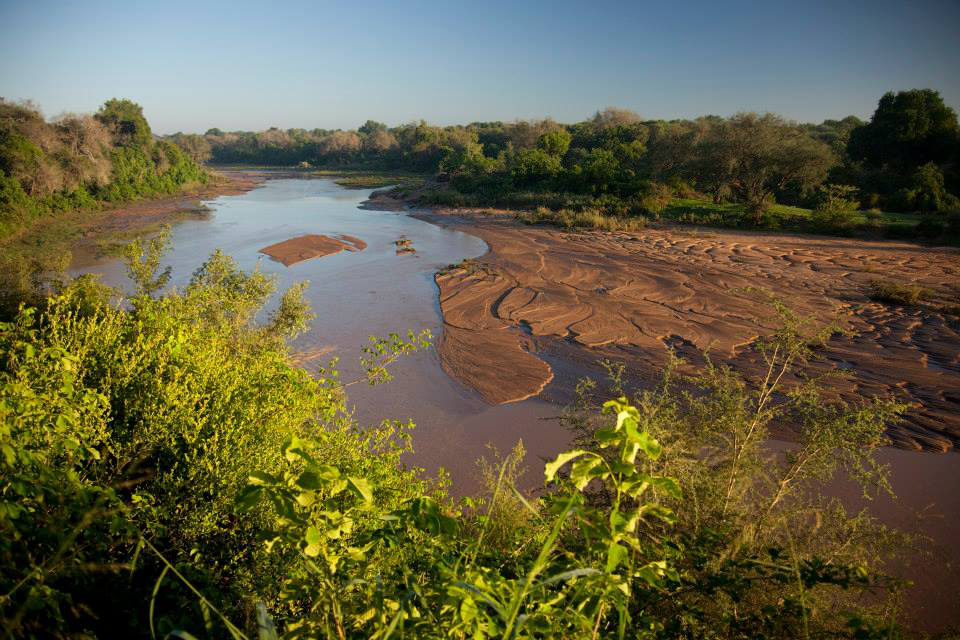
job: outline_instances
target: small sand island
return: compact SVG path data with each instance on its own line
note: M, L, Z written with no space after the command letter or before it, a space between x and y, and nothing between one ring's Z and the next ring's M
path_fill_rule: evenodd
M335 254L345 250L353 252L364 250L368 246L364 241L352 236L342 234L335 238L323 235L307 234L270 245L259 250L259 252L268 255L271 259L288 266L316 258Z

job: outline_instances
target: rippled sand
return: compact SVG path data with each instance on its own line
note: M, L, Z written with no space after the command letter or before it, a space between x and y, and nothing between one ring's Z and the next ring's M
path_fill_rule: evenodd
M945 293L960 280L960 251L899 243L723 231L697 232L661 229L627 233L565 231L550 227L520 225L509 217L470 212L437 210L416 215L475 234L488 243L491 251L473 263L437 274L445 330L439 349L444 368L493 403L510 402L540 394L557 373L555 384L570 388L577 378L553 369L606 357L619 358L641 375L655 376L666 362L668 345L694 364L708 351L713 361L731 364L750 378L761 370L752 342L776 328L777 319L769 303L755 289L769 291L796 311L825 322L837 321L852 334L833 338L805 374L848 369L856 378L832 382L839 398L893 394L911 405L904 424L891 428L889 436L899 447L945 451L960 447L960 330L935 308L901 308L869 300L869 283L875 280L916 284Z

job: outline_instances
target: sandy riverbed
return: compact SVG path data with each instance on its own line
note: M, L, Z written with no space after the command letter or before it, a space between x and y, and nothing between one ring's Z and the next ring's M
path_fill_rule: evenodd
M948 451L960 448L960 330L950 317L931 308L899 308L868 299L869 285L875 280L917 284L950 295L950 287L960 282L960 250L837 238L724 231L699 232L686 229L655 229L626 233L561 230L553 227L522 225L509 216L466 210L439 209L415 213L419 217L476 235L491 247L488 253L473 263L437 274L445 330L439 348L444 369L494 403L506 403L539 394L551 383L546 394L561 398L569 395L578 377L603 357L624 361L639 377L655 378L663 368L670 346L695 366L707 351L714 362L728 363L749 377L759 374L762 364L751 344L778 326L770 302L756 289L773 294L801 314L841 325L849 334L832 338L805 374L845 369L856 376L831 383L838 397L893 395L911 405L904 422L888 430L893 443L901 448Z

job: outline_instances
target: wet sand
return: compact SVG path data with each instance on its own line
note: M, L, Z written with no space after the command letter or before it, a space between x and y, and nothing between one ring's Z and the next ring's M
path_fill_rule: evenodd
M258 251L274 260L288 266L316 258L335 254L345 250L353 252L365 249L367 245L361 240L352 236L341 235L339 239L324 235L308 234L276 243L263 248Z
M960 280L960 250L898 243L768 234L657 229L626 233L575 231L519 224L509 216L443 209L414 213L418 217L476 235L490 246L489 252L477 260L436 275L445 326L439 352L445 369L495 405L546 392L546 398L568 399L578 377L603 357L624 362L641 378L656 378L667 360L669 346L696 367L708 352L713 362L729 364L751 379L763 370L752 344L775 329L778 321L768 300L757 289L773 294L798 313L826 323L835 322L851 333L832 338L804 374L849 371L856 376L831 382L831 390L840 398L893 395L910 405L904 424L891 427L888 434L896 446L913 450L950 451L960 446L960 329L950 317L930 307L901 308L873 301L867 296L873 280L917 284L947 296Z

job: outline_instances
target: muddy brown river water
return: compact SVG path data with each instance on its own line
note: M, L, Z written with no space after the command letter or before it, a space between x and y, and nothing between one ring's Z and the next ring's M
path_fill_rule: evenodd
M244 269L257 268L276 277L280 292L296 282L310 281L306 294L317 317L310 330L292 345L306 368L316 368L337 355L344 380L361 377L358 355L370 336L428 328L439 342L443 323L435 273L448 265L486 254L489 246L464 223L438 225L400 213L359 208L371 191L346 189L327 179L273 179L242 195L220 197L206 203L213 212L203 219L189 219L174 226L165 263L173 268L174 284L184 284L215 248L225 251ZM476 490L479 476L475 463L489 443L506 452L521 438L528 451L526 484L533 487L543 475L541 458L557 453L569 443L568 434L555 419L560 408L537 397L493 406L484 399L526 397L524 383L536 391L543 375L535 366L526 374L505 360L501 366L519 376L488 380L481 394L449 376L434 348L405 358L391 368L397 379L385 386L353 385L348 396L362 425L389 419L415 422L412 463L432 472L442 467L450 473L456 495ZM909 606L916 617L931 622L960 624L960 554L960 455L887 449L881 456L893 469L892 483L900 498L870 506L887 523L922 531L933 539L934 559L926 570L910 571L918 586ZM361 240L365 247L285 265L260 253L260 249L295 238L314 235ZM109 259L75 268L74 273L100 273L107 284L129 289L122 261ZM708 267L714 252L700 255L684 248L691 273ZM744 258L732 268L730 278L750 279L754 265ZM534 333L549 337L553 329L537 325L539 307L526 305ZM521 266L530 260L543 264L536 251L517 251L512 261ZM854 491L838 482L834 491L853 506L859 501ZM657 242L673 241L659 232L649 243L651 253L664 250ZM942 402L934 407L950 421L951 407ZM550 389L564 381L546 382L546 397L559 397ZM579 286L575 272L557 281ZM598 256L606 239L592 238ZM486 353L495 372L498 354ZM926 423L921 423L909 435L916 437ZM542 233L536 232L531 242L543 242ZM581 326L577 337L593 335ZM925 390L942 400L937 388ZM922 511L926 518L918 523L914 516ZM597 344L611 341L598 333Z

